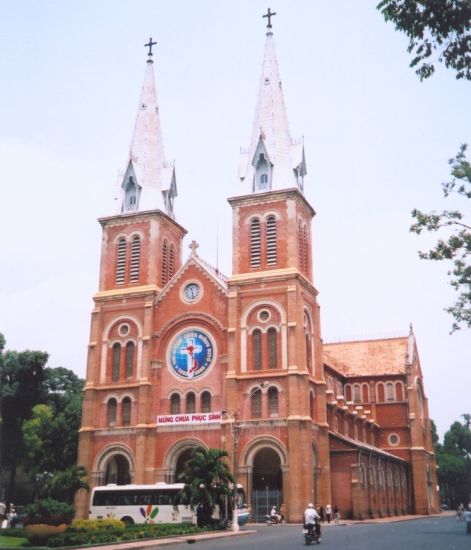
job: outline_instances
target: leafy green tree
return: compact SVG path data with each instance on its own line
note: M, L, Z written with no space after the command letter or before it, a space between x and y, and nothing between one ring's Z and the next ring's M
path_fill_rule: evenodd
M396 29L405 33L409 39L408 52L414 56L409 67L416 67L416 73L422 81L430 77L435 71L435 62L444 63L446 67L455 70L457 79L463 78L471 80L471 37L469 31L471 16L471 2L467 0L382 0L377 6L383 15L386 21L392 21Z
M424 230L431 232L440 232L445 237L439 239L435 247L426 252L419 252L420 258L430 260L450 260L453 267L448 273L451 277L450 283L458 293L458 298L452 306L446 309L454 319L452 327L452 332L459 329L463 326L471 328L471 224L459 210L443 210L439 212L434 211L427 213L414 209L411 213L416 222L410 227L410 231L419 234ZM449 182L442 183L442 187L445 198L453 194L471 200L471 164L466 158L467 145L463 144L455 158L449 160L452 178Z
M83 466L75 466L75 465L61 471L58 471L46 481L46 483L44 492L47 497L65 502L69 504L73 504L76 492L80 489L90 489L86 481L87 471Z
M0 414L1 419L0 430L0 469L6 481L6 499L11 501L17 468L20 463L23 452L23 446L22 427L23 421L29 418L33 407L39 402L44 374L44 368L49 355L45 352L31 351L18 352L14 351L4 351L5 340L2 334L0 341Z
M185 463L184 470L179 477L179 481L182 481L185 485L182 491L182 499L185 503L198 506L202 509L199 517L202 523L210 523L216 505L223 506L224 500L224 496L230 497L232 493L231 486L233 479L230 473L228 465L225 460L228 456L227 452L217 449L209 448L209 449L199 446L194 451L189 460Z

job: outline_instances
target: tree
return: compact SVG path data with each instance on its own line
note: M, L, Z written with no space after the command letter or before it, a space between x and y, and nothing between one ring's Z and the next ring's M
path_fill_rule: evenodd
M454 422L448 431L445 433L443 446L438 442L435 447L438 469L438 475L442 498L443 501L455 508L461 503L467 503L471 493L471 433L470 426L471 416L468 414L462 415L464 422Z
M471 36L469 30L471 18L471 2L467 0L383 0L376 6L382 13L386 21L391 21L395 24L395 28L405 33L409 38L408 52L414 55L409 67L417 67L416 73L422 81L434 74L436 62L444 63L446 67L456 70L456 79L466 78L471 81Z
M439 239L435 247L427 252L419 252L420 258L431 260L450 260L454 268L447 273L452 277L450 283L458 293L458 297L455 303L445 310L455 318L452 327L452 332L461 328L461 326L471 327L471 267L469 259L471 255L471 220L468 222L459 210L443 210L439 213L434 211L426 214L414 208L411 215L417 221L410 227L410 231L419 234L424 230L431 232L439 231L446 235L443 239ZM463 144L455 158L448 160L451 168L452 181L442 183L443 192L445 198L453 194L471 200L471 165L465 156L467 145Z
M44 352L32 351L17 352L13 351L4 351L5 340L2 334L0 341L0 414L1 419L0 430L0 446L1 450L0 463L0 469L6 476L6 499L11 501L17 468L20 463L23 452L23 446L22 427L23 421L30 417L32 408L37 404L41 394L41 388L44 377L44 367L47 362L48 354Z
M194 451L191 457L185 464L183 473L179 475L179 480L186 484L182 491L183 502L200 507L201 511L198 515L198 524L205 524L210 523L212 515L215 509L216 505L224 506L224 496L230 497L232 493L230 484L234 482L227 463L223 460L228 457L227 452L217 449L209 449L199 446Z

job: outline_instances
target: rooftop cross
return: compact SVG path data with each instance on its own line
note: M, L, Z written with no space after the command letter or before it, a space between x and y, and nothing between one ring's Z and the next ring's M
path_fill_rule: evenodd
M151 36L149 39L149 42L144 46L149 48L148 56L149 58L153 56L152 51L152 46L156 45L157 43L158 42L153 42Z
M267 28L270 29L272 28L271 19L272 16L276 15L276 12L271 12L270 9L269 7L268 10L266 14L261 17L266 18L268 19Z
M199 245L194 239L189 246L190 250L191 248L191 253L192 255L196 255L196 250L199 246Z

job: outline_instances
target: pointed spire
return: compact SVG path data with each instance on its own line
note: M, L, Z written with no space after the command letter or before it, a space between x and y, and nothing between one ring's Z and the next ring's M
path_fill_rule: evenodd
M294 143L291 138L273 38L271 17L276 14L269 11L262 17L267 17L268 22L267 27L265 51L262 67L262 71L250 145L248 151L241 151L241 156L239 174L241 180L246 182L252 192L259 192L296 187L303 191L303 178L306 173L306 167L304 155L304 147L302 142Z
M121 212L141 211L159 209L174 219L173 201L177 193L174 167L166 162L154 78L152 46L156 44L151 38L145 46L149 48L143 85L131 145L127 169L121 184L121 200L119 206Z

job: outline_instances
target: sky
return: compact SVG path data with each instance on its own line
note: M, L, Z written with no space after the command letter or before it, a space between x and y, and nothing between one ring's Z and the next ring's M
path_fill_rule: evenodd
M150 35L158 42L153 59L167 160L175 160L178 192L175 207L177 221L188 230L182 260L189 254L188 244L195 238L200 256L230 276L231 270L231 210L226 198L242 193L237 174L240 147L249 145L265 39L267 1L101 0L3 0L0 24L0 151L2 206L0 217L0 331L5 335L8 349L35 349L49 352L49 367L64 366L84 377L93 294L98 290L101 232L97 218L114 213L117 177L125 169L146 63L146 43ZM440 183L449 179L448 159L454 156L463 142L471 143L470 83L456 80L453 72L439 65L433 78L421 83L409 65L408 42L375 8L377 0L272 0L273 29L292 137L304 137L308 174L305 180L305 196L317 212L313 225L314 283L319 292L323 341L407 336L411 322L416 336L430 412L441 435L464 413L471 413L471 341L469 329L450 334L452 319L444 310L456 298L447 277L448 265L420 260L416 251L432 246L435 236L410 234L412 208L428 211L456 206L469 214L469 205L443 198Z

